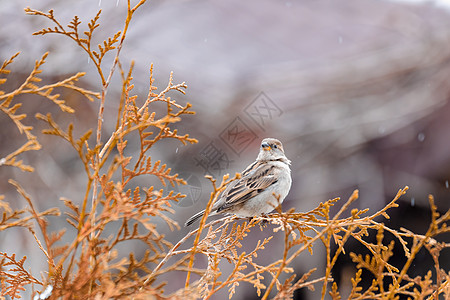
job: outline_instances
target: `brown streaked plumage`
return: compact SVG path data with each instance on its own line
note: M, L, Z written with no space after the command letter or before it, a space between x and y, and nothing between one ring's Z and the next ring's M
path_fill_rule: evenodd
M267 213L271 211L282 202L288 193L291 187L290 160L286 158L282 144L279 140L272 138L267 138L262 141L260 151L256 160L242 172L240 179L231 182L214 205L210 215L214 215L219 213L232 214L242 217L251 217ZM204 215L204 209L187 220L185 226L188 226ZM274 193L279 199L274 197Z

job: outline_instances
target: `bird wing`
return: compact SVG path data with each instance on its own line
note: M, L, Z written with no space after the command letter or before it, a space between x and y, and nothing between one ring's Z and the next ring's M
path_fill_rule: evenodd
M230 207L240 204L258 195L271 185L275 184L279 180L275 177L277 170L276 166L269 164L263 164L259 162L255 162L246 169L242 174L243 176L225 190L221 198L223 204L218 207L217 212L223 211Z

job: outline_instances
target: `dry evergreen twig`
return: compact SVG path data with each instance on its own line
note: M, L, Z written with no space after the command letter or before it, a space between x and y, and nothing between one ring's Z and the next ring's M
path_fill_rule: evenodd
M150 83L147 97L142 100L133 93L132 75L133 65L125 72L120 61L120 52L134 13L146 0L141 0L134 7L129 0L123 30L115 33L94 50L92 37L100 25L100 11L87 25L88 29L81 34L81 21L77 15L65 28L57 19L53 11L45 13L29 8L24 9L27 14L45 17L55 25L38 31L37 36L53 33L68 37L84 50L94 63L102 84L100 94L74 85L85 73L80 73L53 84L38 86L40 69L47 55L37 62L31 74L22 85L11 92L0 91L0 109L27 139L23 146L0 160L0 167L9 165L25 171L34 171L17 158L21 154L41 147L31 127L25 124L26 115L17 113L22 104L13 100L20 94L35 94L51 100L64 112L77 113L53 92L55 88L67 88L80 93L89 100L100 99L96 132L90 129L79 137L74 137L75 124L70 124L65 131L49 114L36 114L37 118L49 126L42 132L64 140L73 148L84 168L87 182L83 199L62 199L66 208L64 212L71 231L50 232L48 217L57 217L60 213L55 208L38 213L31 198L17 181L9 180L28 204L28 208L14 211L0 195L0 231L19 226L28 229L48 261L48 271L38 280L25 268L26 256L17 261L14 254L1 253L0 270L1 297L21 298L20 292L29 284L42 286L42 290L50 290L51 298L78 299L107 299L127 297L135 299L162 298L200 298L209 299L219 291L226 289L230 298L237 293L239 284L245 281L253 286L257 295L263 298L287 299L292 297L295 290L305 288L314 289L321 285L321 298L341 299L339 288L331 273L339 256L350 250L345 248L348 241L354 239L366 248L369 254L364 257L359 253L349 253L359 270L352 279L352 289L348 299L391 299L403 294L415 299L437 299L441 296L450 297L450 274L441 269L439 258L442 251L450 246L438 241L438 235L449 232L450 210L440 216L431 196L429 200L432 218L427 234L419 235L404 229L397 231L380 222L379 218L389 218L388 212L397 206L398 199L406 193L407 187L399 191L394 199L379 211L369 215L367 209L352 209L349 217L342 217L359 196L356 190L335 215L330 215L331 207L338 203L338 198L325 201L309 212L299 213L292 209L284 212L278 207L276 213L242 221L234 217L226 217L206 223L207 217L214 202L229 182L240 177L238 173L232 178L224 176L220 185L211 177L212 192L199 228L190 232L174 245L166 240L155 220L160 219L172 230L179 229L178 223L170 217L172 203L185 196L171 191L170 187L187 183L160 161L152 161L151 149L163 139L175 139L185 145L198 142L187 134L181 135L172 127L186 115L193 114L190 104L181 105L170 97L170 93L185 93L186 83L175 84L171 73L167 86L160 91L154 86L153 66L150 67ZM123 82L116 120L105 120L117 125L104 142L101 133L106 92L117 65ZM313 256L313 246L321 242L326 250L324 276L316 276L317 269L313 268L302 274L295 274L293 264L300 254L307 251ZM429 272L425 276L409 277L408 272L419 250L425 248L433 258L435 277ZM399 269L390 264L394 242L385 245L384 232L392 233L402 248L408 261ZM283 242L283 253L271 261L260 262L257 257L274 243L275 235L281 235ZM265 222L272 224L263 228L268 237L258 241L248 253L240 250L247 236ZM164 275L181 273L186 275L185 284L170 293L165 292L165 283L160 280ZM118 250L118 246L133 241L142 241L148 248L144 255L137 257L131 252L124 256ZM135 179L142 176L155 176L165 188L132 186ZM127 146L133 133L139 138L139 155L130 156ZM375 278L370 287L364 290L361 284L362 269L368 270ZM166 105L165 115L158 117L152 110L152 105L159 101ZM8 66L19 54L15 54L1 66L0 74L9 74ZM113 65L105 67L102 60L110 53L114 58ZM42 241L36 235L32 220L36 222L43 237ZM369 232L376 232L376 244L367 240ZM69 244L60 244L64 235L71 237ZM112 235L105 229L114 224L117 228ZM197 263L205 257L206 267L200 268ZM332 242L339 247L332 253ZM221 267L224 263L230 266L230 270ZM96 135L95 142L90 139L92 133ZM7 79L0 79L0 84L4 84Z
M92 102L94 98L99 98L99 94L76 86L75 84L85 73L80 72L68 78L55 83L41 86L35 85L43 80L38 75L42 72L40 69L49 53L45 53L41 59L36 62L34 67L27 79L17 88L10 92L6 92L0 89L0 110L11 119L21 134L25 134L27 141L20 147L11 153L0 159L0 166L12 166L17 167L23 171L33 172L34 168L24 164L22 160L17 160L18 156L26 151L37 150L42 148L36 137L32 132L32 126L27 125L22 121L26 118L26 114L18 114L17 112L23 104L19 102L14 104L14 100L17 96L27 94L35 94L41 96L50 100L57 105L64 112L73 113L74 111L71 107L66 104L64 100L59 99L60 95L53 92L55 88L65 88L79 92ZM19 52L4 62L0 68L0 74L10 75L10 70L7 68L19 54ZM0 79L0 85L7 83L7 77Z

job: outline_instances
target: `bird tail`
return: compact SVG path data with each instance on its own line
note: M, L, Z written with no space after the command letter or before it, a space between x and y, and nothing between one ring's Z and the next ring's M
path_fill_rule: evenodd
M202 217L203 216L205 211L204 210L197 213L188 219L185 224L185 227L189 226L193 223L198 219Z

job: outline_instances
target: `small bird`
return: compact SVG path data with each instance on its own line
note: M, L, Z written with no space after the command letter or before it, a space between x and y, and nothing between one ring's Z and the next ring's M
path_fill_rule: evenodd
M231 182L213 206L210 215L215 215L219 213L228 214L233 214L239 217L252 217L271 212L276 207L284 200L290 190L292 181L290 167L291 161L286 158L282 144L279 140L272 138L266 138L262 140L260 151L255 162L248 166L241 174L241 178ZM186 221L185 226L189 226L204 215L204 210L194 215Z

